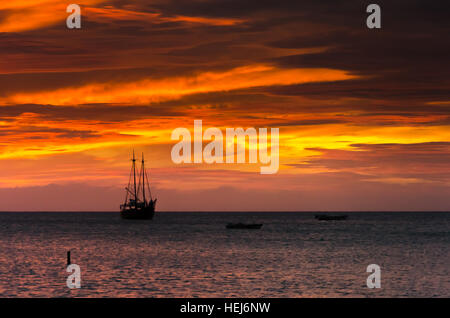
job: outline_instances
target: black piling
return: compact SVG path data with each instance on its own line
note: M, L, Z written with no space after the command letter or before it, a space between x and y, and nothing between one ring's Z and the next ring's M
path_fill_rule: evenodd
M72 252L68 251L67 252L67 265L70 265L71 263L71 257L70 253Z

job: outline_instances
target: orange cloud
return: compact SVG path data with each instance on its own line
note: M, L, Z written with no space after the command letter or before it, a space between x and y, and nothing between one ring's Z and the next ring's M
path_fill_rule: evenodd
M262 65L253 65L237 68L223 72L204 72L196 75L161 79L148 79L126 83L94 83L74 88L67 88L44 92L32 93L21 93L1 98L0 102L14 104L37 103L42 104L67 105L93 103L128 103L143 104L151 102L157 102L174 99L190 94L224 91L254 87L277 85L288 85L312 82L326 82L352 79L357 77L345 71L329 69L280 69L272 66Z
M160 13L154 12L143 12L117 8L110 6L104 6L106 7L99 8L89 7L85 9L90 18L95 20L102 19L129 20L140 21L148 21L154 23L179 22L194 23L219 26L228 26L242 23L245 21L240 19L222 18L195 17L178 15L171 17L162 16Z
M68 16L66 9L69 4L67 1L55 0L35 0L31 1L23 0L13 0L11 1L3 1L0 5L0 11L5 10L6 16L0 23L0 32L19 32L37 29L50 26L60 22L63 23ZM95 5L103 2L106 0L81 0L76 3L82 5Z
M20 32L42 28L64 22L68 15L66 9L69 4L67 1L55 0L35 0L31 1L21 0L6 1L0 4L0 11L5 10L6 16L0 23L0 32ZM181 22L223 26L236 25L244 20L227 18L217 18L197 17L183 16L179 15L171 17L164 17L160 13L142 12L131 10L117 8L110 6L101 7L101 8L92 7L106 2L106 0L82 0L75 2L82 7L82 13L87 15L94 20L103 19L146 21L154 23L177 22Z

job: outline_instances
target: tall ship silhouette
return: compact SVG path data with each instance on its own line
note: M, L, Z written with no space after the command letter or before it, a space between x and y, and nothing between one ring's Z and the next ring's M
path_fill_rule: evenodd
M151 219L154 217L157 198L153 199L151 193L147 172L145 167L144 157L142 153L141 167L138 176L136 174L136 158L133 150L132 165L128 185L126 189L125 203L120 206L120 212L122 219Z

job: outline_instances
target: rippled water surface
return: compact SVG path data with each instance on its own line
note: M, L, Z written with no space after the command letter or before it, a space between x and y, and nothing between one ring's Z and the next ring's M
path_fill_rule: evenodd
M158 213L153 221L122 221L117 213L62 213L0 213L0 297L189 297L289 297L450 297L450 213L349 213L350 217L347 221L317 221L312 213ZM70 291L66 285L66 253L72 251L72 262L81 266L82 289ZM381 289L366 288L367 266L373 263L381 266ZM225 225L229 222L246 222L265 223L261 230L226 230Z

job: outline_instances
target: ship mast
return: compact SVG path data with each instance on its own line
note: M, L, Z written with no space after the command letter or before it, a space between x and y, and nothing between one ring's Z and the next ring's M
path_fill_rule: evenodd
M142 152L142 165L141 169L142 173L142 186L143 196L144 206L148 205L147 204L146 202L145 191L145 172L144 159L144 155Z
M135 207L137 207L137 196L136 181L135 160L136 162L134 151L133 149L133 160L132 158L133 165L133 169L134 185L134 193L135 203Z

